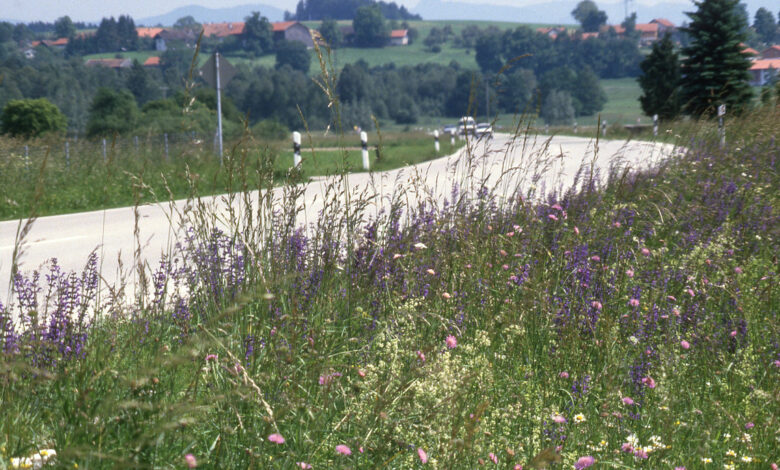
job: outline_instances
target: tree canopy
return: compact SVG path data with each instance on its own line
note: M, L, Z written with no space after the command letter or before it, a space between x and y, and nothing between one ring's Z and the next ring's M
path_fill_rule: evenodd
M603 11L598 9L597 5L591 0L581 0L570 14L581 24L584 31L587 32L597 32L602 25L606 24L607 20L607 14Z
M678 55L668 34L660 40L653 44L652 51L641 64L642 75L637 79L642 90L642 94L639 99L643 112L649 116L657 115L662 119L670 119L676 117L680 111L679 93L680 79L680 68Z
M389 38L390 31L378 5L372 5L358 8L353 21L354 35L354 43L359 47L380 47L385 45Z
M89 119L87 125L87 135L91 137L100 136L107 136L117 133L122 134L135 128L139 115L137 105L133 95L126 89L116 91L106 88L100 88L91 102Z
M778 27L775 21L774 15L768 10L762 7L757 10L755 14L753 26L760 41L766 44L771 44L774 40L777 34Z
M44 98L34 99L11 100L7 103L0 114L0 133L8 134L14 137L22 137L26 138L37 137L50 132L63 132L67 126L67 120L60 110L48 100Z
M748 71L751 65L749 58L742 52L746 38L744 32L745 27L743 15L737 10L738 0L704 0L696 2L697 11L688 14L692 21L684 31L690 36L691 44L683 49L682 82L680 93L684 112L693 116L711 115L715 113L718 105L725 104L730 111L741 111L750 105L753 93L749 83L750 75Z
M273 50L273 36L272 27L267 17L261 16L259 12L255 11L250 16L246 17L245 22L244 30L241 36L244 48L249 52L259 55L267 54Z
M289 41L285 40L279 42L276 47L276 67L278 68L287 65L304 73L308 73L311 62L311 56L306 46L302 43L298 41Z

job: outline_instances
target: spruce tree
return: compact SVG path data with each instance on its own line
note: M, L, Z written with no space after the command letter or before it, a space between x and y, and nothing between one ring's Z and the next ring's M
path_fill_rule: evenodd
M654 43L651 52L640 65L643 74L637 79L643 92L639 99L642 109L646 115L651 116L657 113L660 119L671 119L677 116L680 111L679 93L680 79L680 68L678 55L668 34L666 34L661 41Z
M738 0L703 0L695 2L698 8L696 12L686 13L692 20L690 25L683 30L690 36L690 45L683 50L684 59L682 69L681 96L684 112L693 116L712 115L716 112L718 105L725 104L730 112L739 112L749 106L754 93L748 82L750 78L749 69L751 64L747 56L742 53L742 42L746 41L744 18L737 11Z

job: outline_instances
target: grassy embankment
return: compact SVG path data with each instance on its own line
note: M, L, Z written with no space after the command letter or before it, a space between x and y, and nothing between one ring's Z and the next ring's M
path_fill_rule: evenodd
M62 140L28 142L30 161L24 158L24 142L0 139L0 178L0 220L27 217L34 211L39 216L126 206L138 203L164 202L171 196L176 199L186 198L196 192L202 195L223 193L238 187L221 168L210 142L187 142L169 145L169 159L165 160L164 145L159 137L151 141L141 141L137 151L132 138L121 138L115 142L108 141L105 162L102 155L102 144L83 140L70 143L70 161L66 160L65 144ZM344 167L351 172L363 171L359 136L351 132L342 142L335 136L324 137L317 133L310 138L304 134L302 150L302 172L292 175L293 181L303 181L314 176L338 174ZM453 147L448 139L442 139L439 154L435 151L432 137L423 133L382 133L382 151L378 160L376 148L379 140L376 133L369 133L371 171L380 171L418 163L452 153L463 144L457 141ZM274 183L279 184L286 180L293 165L292 142L278 140L266 141L249 139L225 143L227 166L234 168L240 166L246 171L258 171L262 168L272 170ZM42 176L45 185L37 185Z
M737 136L727 148L719 149L710 124L685 137L690 153L643 175L613 174L605 188L589 186L534 203L527 187L503 194L489 188L476 194L456 192L451 205L403 205L366 226L359 221L361 201L346 202L336 186L316 229L305 234L286 223L296 207L295 199L280 200L279 212L258 211L259 218L234 220L236 233L214 233L205 213L173 264L160 267L146 302L124 306L104 297L95 300L93 271L79 277L53 274L49 291L44 278L18 281L19 297L0 319L0 466L54 448L61 468L169 467L247 468L416 468L425 459L432 468L470 469L494 461L502 468L570 468L596 462L596 468L767 468L778 459L780 340L777 257L780 220L777 132L780 116L774 108L729 123ZM92 306L110 315L91 317ZM11 317L23 319L14 329L8 322Z

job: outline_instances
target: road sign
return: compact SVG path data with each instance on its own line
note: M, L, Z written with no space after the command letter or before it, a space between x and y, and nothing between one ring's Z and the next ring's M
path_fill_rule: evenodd
M718 116L720 117L725 115L726 111L726 105L724 104L718 106Z
M206 81L210 86L215 87L217 86L216 79L216 70L215 57L213 54L202 67L198 71L198 75ZM234 77L237 73L237 69L224 58L225 57L220 55L219 65L220 69L220 83L221 87L225 87Z

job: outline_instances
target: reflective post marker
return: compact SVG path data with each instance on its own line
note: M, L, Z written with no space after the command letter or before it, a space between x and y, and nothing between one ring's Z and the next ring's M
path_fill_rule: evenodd
M24 146L25 156L25 165L27 170L29 171L29 163L30 165L29 158L29 149L28 145L26 145Z
M293 132L294 164L295 169L301 165L301 133L297 132Z
M367 137L367 133L365 131L361 131L360 136L361 140L362 152L362 161L364 170L368 170L370 169Z
M725 146L725 135L724 118L726 111L726 106L727 105L723 104L718 107L718 127L720 139L720 146L723 147Z
M438 130L434 130L435 148L435 152L438 154L440 151L439 132Z
M169 158L169 151L168 138L168 134L166 133L164 133L164 140L165 156L166 162Z
M545 134L549 134L549 124L545 124Z
M450 132L450 141L452 146L456 145L455 144L455 136L453 132Z
M65 144L66 161L66 165L69 167L70 160L69 141L66 141Z
M653 116L653 135L657 137L658 133L658 116L659 115L655 114Z
M107 159L106 144L106 140L104 137L102 140L102 154L104 162L105 163Z
M578 132L578 124L575 120L573 127L575 128L573 128L574 134L577 134Z
M135 150L137 153L139 149L139 145L138 136L134 136L134 144Z
M602 123L602 136L604 136L605 137L607 133L607 122L605 119Z

